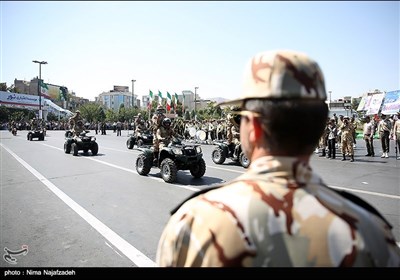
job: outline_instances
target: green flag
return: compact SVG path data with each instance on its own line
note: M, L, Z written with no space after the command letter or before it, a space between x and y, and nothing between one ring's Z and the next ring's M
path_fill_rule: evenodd
M149 91L149 95L151 100L153 100L154 93L153 95L153 93L150 89Z
M163 100L162 94L158 89L159 103L160 104L162 104L162 98Z
M167 92L167 105L166 103L167 111L169 112L171 108L171 107L172 98L169 92Z

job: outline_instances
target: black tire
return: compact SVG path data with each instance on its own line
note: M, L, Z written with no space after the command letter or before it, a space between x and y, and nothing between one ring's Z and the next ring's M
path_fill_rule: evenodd
M78 149L79 151L77 144L76 143L72 143L71 146L71 150L73 151L73 155L76 156L78 155Z
M139 139L137 142L137 147L139 147L143 146L144 143L142 139Z
M128 149L133 149L134 144L131 138L129 138L126 143Z
M44 141L45 136L43 133L39 138L40 141Z
M136 162L136 169L139 175L148 175L149 171L150 172L152 165L152 160L151 158L147 158L144 154L141 154L137 157Z
M95 142L92 144L91 151L92 155L95 156L98 154L98 144L99 143Z
M66 154L70 154L71 150L71 145L67 144L69 143L64 143L64 151Z
M251 162L250 159L249 160L243 152L241 152L239 157L239 161L240 163L244 168L248 168Z
M201 158L198 163L197 165L193 166L190 170L191 175L195 178L200 178L205 174L206 168L206 164L203 158Z
M176 181L177 177L177 168L175 162L169 158L165 158L161 163L160 168L162 178L165 182L169 183L173 183Z
M212 159L214 163L218 164L222 164L224 163L226 158L224 153L223 149L219 148L215 148L212 153Z

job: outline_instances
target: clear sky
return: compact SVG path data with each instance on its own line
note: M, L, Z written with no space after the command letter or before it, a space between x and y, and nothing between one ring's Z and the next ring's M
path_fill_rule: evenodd
M48 61L41 68L42 79L47 83L66 86L80 96L93 100L98 94L112 90L115 85L132 87L132 79L136 80L134 87L136 96L148 95L149 90L174 93L181 94L182 90L193 90L197 86L197 92L202 98L221 97L230 99L239 96L241 92L243 70L246 62L253 55L261 51L277 49L292 49L307 53L318 62L324 73L327 91L331 91L332 100L347 96L359 97L365 92L377 89L387 91L400 90L400 6L398 1L387 2L369 1L296 2L244 1L160 1L148 2L134 1L44 2L0 1L1 27L0 81L12 86L15 78L29 81L39 75L39 66L31 60Z

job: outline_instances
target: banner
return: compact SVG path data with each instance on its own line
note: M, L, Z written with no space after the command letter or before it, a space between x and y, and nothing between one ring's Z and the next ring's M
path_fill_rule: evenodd
M386 93L385 98L383 104L381 113L386 115L390 115L395 114L400 111L400 90L396 90L398 91L391 91Z
M35 95L31 95L15 93L0 91L0 105L2 105L8 107L12 107L30 109L38 109L39 107L39 96ZM44 107L44 102L45 98L41 98L42 107L43 105Z
M363 98L361 99L356 111L363 111L365 107L367 99L367 97L369 96L365 95L361 97Z
M378 114L385 94L383 93L379 93L381 94L376 94L372 95L370 102L369 107L366 113L366 115L371 115Z

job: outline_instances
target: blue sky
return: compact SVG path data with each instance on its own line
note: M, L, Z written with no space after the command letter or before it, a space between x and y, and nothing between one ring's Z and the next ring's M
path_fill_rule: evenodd
M47 83L66 86L80 96L92 100L102 92L112 90L114 85L133 87L131 80L135 79L135 95L148 95L149 90L180 94L184 90L193 90L197 86L199 95L204 98L216 97L235 98L241 94L243 69L248 59L258 52L276 49L292 49L307 53L318 62L324 73L327 91L331 91L332 100L346 96L357 97L368 91L376 89L387 91L400 90L400 2L356 1L297 2L243 1L171 1L152 2L130 1L49 2L29 1L0 1L1 28L0 82L6 82L9 87L15 78L29 80L39 75L39 66L31 60L47 61L48 65L41 65L42 78Z

